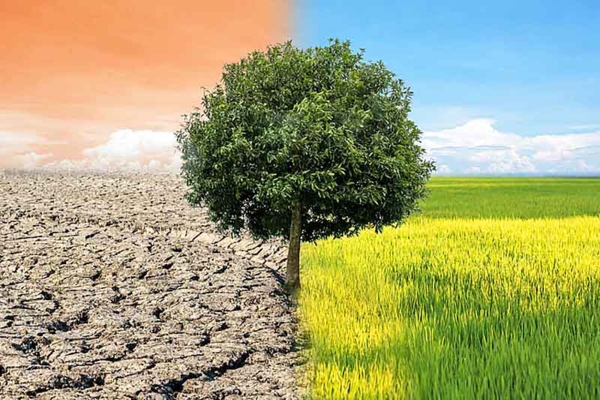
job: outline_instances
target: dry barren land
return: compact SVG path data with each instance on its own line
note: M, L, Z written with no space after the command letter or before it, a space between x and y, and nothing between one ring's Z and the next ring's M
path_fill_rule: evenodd
M186 187L178 176L21 174L0 175L0 398L79 399L155 399L296 398L294 376L294 319L291 305L283 293L280 271L287 253L281 244L256 242L248 238L234 239L216 232L202 209L189 207L183 199Z

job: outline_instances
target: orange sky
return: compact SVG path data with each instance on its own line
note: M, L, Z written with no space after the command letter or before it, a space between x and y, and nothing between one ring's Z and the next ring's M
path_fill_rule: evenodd
M16 166L15 156L26 153L53 154L44 161L81 158L83 149L96 146L107 141L110 134L121 129L168 131L176 130L180 122L180 116L199 104L200 86L212 86L219 78L223 63L237 60L248 52L289 38L291 0L108 0L98 1L76 0L0 0L0 136L0 167Z

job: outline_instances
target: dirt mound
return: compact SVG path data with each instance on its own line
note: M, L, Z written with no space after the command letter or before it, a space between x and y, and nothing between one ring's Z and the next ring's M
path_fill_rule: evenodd
M262 243L245 238L235 239L219 234L209 222L203 210L190 207L182 198L186 188L177 176L142 176L9 174L0 179L0 398L80 399L87 398L171 399L222 398L296 398L294 375L294 320L291 307L282 290L280 270L285 260L285 249L277 242Z

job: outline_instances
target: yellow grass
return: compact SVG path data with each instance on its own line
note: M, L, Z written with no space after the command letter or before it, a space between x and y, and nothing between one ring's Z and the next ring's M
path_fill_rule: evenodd
M357 237L305 245L302 250L303 289L300 301L301 318L309 340L311 396L315 398L348 399L377 398L594 398L600 395L600 216L581 216L561 219L491 219L414 217L400 228L386 228L381 235L367 230Z

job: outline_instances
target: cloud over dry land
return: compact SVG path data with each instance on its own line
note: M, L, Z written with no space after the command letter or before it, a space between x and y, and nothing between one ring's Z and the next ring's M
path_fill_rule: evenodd
M182 115L198 105L202 86L211 87L218 81L223 63L234 61L249 52L286 39L289 32L290 1L282 0L258 0L252 1L226 0L173 0L168 2L156 0L110 0L102 2L84 2L76 0L24 0L3 2L0 14L0 45L3 55L0 69L0 168L41 165L68 160L74 163L95 163L100 159L106 161L108 155L101 148L118 140L140 141L139 150L145 153L147 141L155 143L161 132L172 132L177 129ZM143 165L152 162L144 158L135 161ZM141 139L146 133L153 138ZM162 163L169 160L155 159Z

